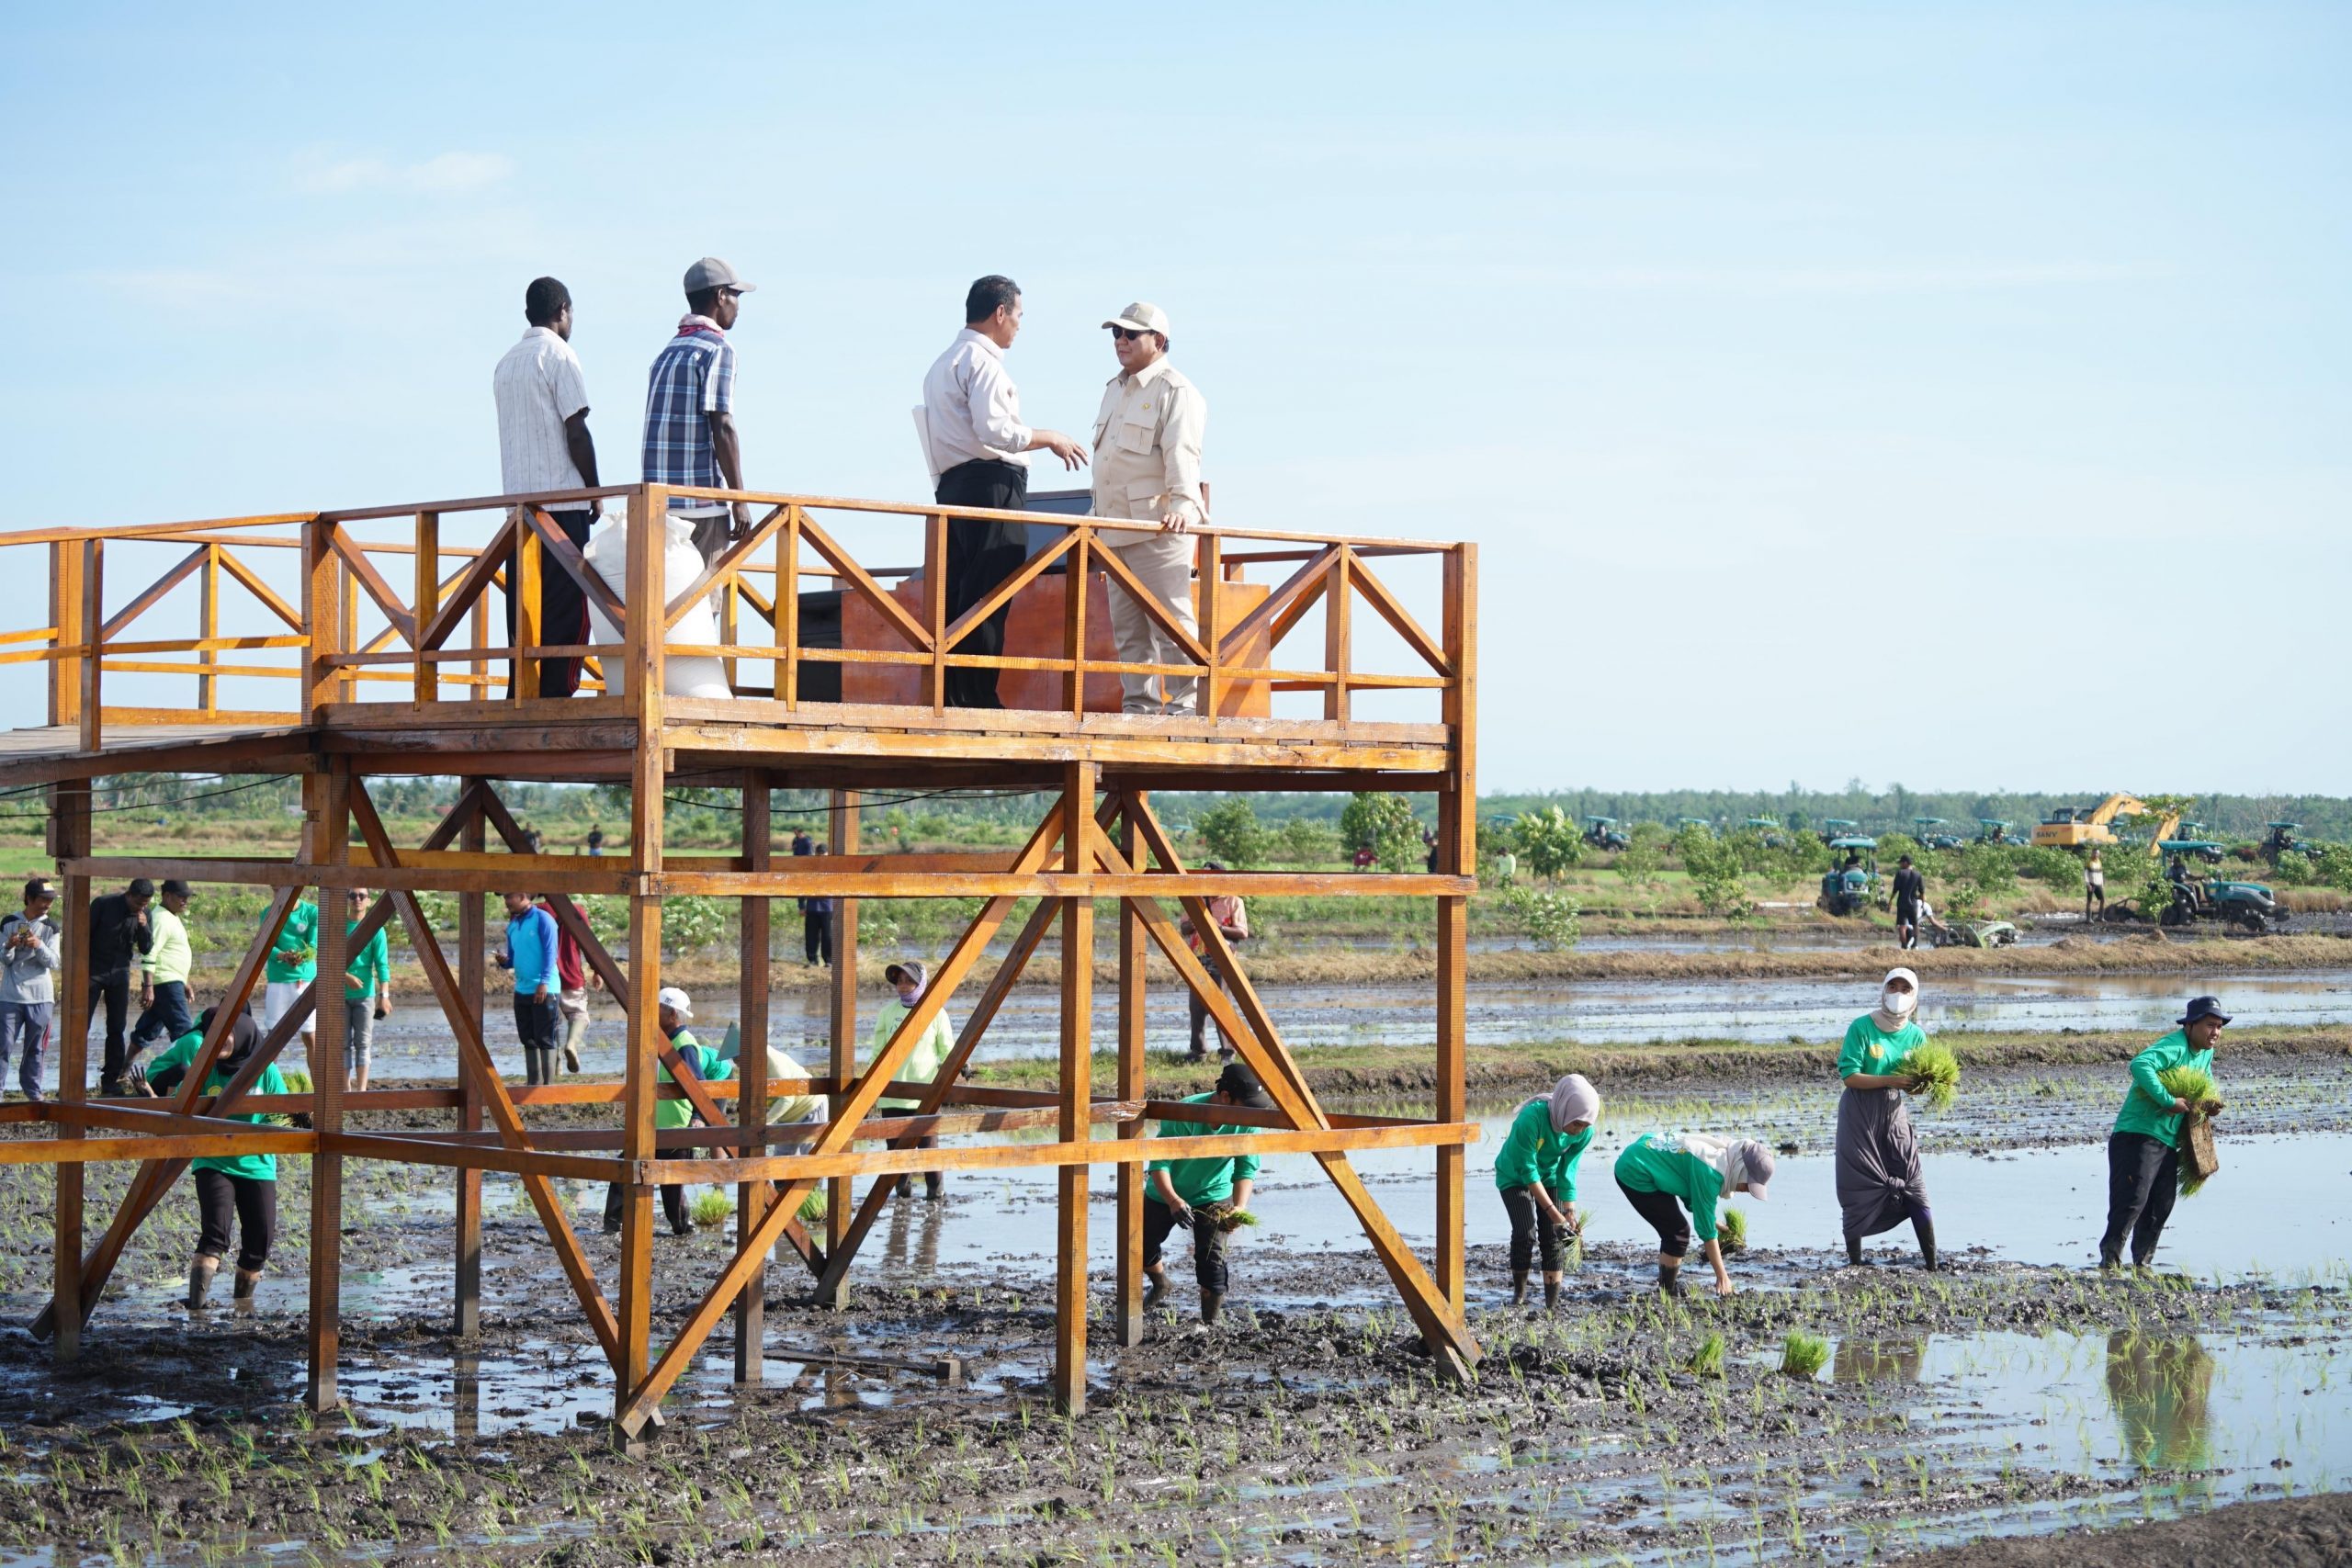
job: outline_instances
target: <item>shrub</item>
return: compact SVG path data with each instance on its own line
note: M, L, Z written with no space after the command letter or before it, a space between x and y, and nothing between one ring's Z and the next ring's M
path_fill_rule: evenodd
M1356 793L1343 811L1340 825L1341 840L1351 852L1369 846L1382 869L1394 873L1411 871L1423 855L1419 824L1409 803L1401 795L1385 793Z
M1576 824L1557 805L1521 815L1509 832L1509 840L1532 874L1549 881L1580 863L1587 847Z
M1557 952L1573 948L1580 938L1580 906L1574 897L1561 893L1539 891L1524 883L1515 881L1503 887L1500 897L1506 913L1517 923L1540 951Z
M1631 829L1629 845L1618 852L1614 869L1629 886L1644 888L1655 886L1663 868L1665 831L1658 824L1638 822Z
M1194 827L1209 855L1230 869L1246 869L1265 863L1273 848L1273 837L1260 823L1248 799L1232 795L1202 814Z
M2030 846L2018 852L2016 863L2022 876L2069 891L2080 887L2086 862L2069 851L2047 846Z
M1785 1339L1781 1371L1789 1376L1808 1380L1815 1377L1829 1359L1829 1346L1825 1338L1792 1330Z
M1739 852L1702 826L1690 826L1676 835L1673 844L1702 906L1709 914L1734 920L1745 919L1754 913L1755 904L1745 894L1742 860Z
M1309 866L1328 863L1336 857L1338 847L1337 834L1326 825L1308 818L1296 817L1284 823L1276 837L1277 858L1294 865Z

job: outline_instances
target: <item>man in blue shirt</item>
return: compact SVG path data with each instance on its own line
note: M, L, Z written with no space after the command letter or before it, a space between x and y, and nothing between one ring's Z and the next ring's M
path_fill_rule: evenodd
M514 1010L516 1030L524 1050L528 1085L555 1082L559 1019L558 929L549 910L537 906L527 893L508 892L503 897L509 916L504 950L496 956L500 967L512 969L514 981Z
M754 289L720 259L705 256L687 270L684 282L689 311L650 368L640 468L645 483L744 490L738 436L732 419L735 351L725 333L738 320L741 296ZM730 528L726 503L695 498L674 498L671 512L694 522L695 546L706 562L749 526L748 507L734 503Z

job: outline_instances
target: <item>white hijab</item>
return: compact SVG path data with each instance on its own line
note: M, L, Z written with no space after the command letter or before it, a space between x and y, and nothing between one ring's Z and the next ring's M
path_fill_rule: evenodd
M1917 975L1908 967L1896 967L1889 970L1882 982L1882 996L1880 1003L1869 1015L1874 1025L1883 1032L1891 1034L1899 1032L1904 1026L1916 1019L1920 987ZM1884 1006L1884 990L1897 978L1906 981L1911 988L1914 1003L1910 1010L1899 1017Z

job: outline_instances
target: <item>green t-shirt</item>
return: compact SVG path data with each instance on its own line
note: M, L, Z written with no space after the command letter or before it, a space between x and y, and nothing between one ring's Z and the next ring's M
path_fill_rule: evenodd
M315 979L319 911L315 904L299 898L292 908L276 941L266 968L266 979L271 982L307 981Z
M670 1042L699 1079L706 1082L729 1080L736 1076L735 1063L722 1059L717 1051L701 1045L688 1031L683 1030ZM655 1104L655 1124L657 1129L683 1128L692 1124L695 1112L692 1100L683 1098L658 1098ZM668 1083L676 1081L665 1062L657 1066L657 1082Z
M191 1162L194 1168L216 1170L231 1176L275 1182L277 1175L276 1156L265 1152L230 1156L200 1156ZM194 1031L184 1035L148 1066L151 1074L171 1066L191 1066L203 1044L202 1032ZM266 1067L249 1092L266 1095L288 1093L285 1079L275 1062ZM218 1093L230 1080L217 1064L206 1081L204 1093ZM266 1113L231 1113L229 1118L260 1125L270 1124L275 1119Z
M894 1075L896 1081L918 1082L933 1080L955 1044L943 1006ZM877 1055L889 1041L910 1010L895 995L886 1001L877 1016L870 1043L872 1050ZM883 1110L913 1110L920 1105L915 1100L885 1097L876 1103Z
M344 995L347 1000L364 999L373 996L378 988L389 980L389 950L387 933L379 928L360 951L354 954L346 966L346 974L360 976L362 984L355 989L346 982ZM347 932L356 930L358 921L349 921L346 927Z
M2175 1066L2188 1066L2211 1073L2212 1053L2195 1051L2182 1031L2174 1031L2134 1055L2130 1069L2132 1084L2111 1131L2144 1134L2177 1149L2182 1117L2170 1109L2175 1097L2161 1087L2157 1075Z
M1838 1074L1841 1079L1854 1074L1887 1075L1898 1073L1910 1053L1926 1043L1926 1035L1915 1021L1906 1021L1902 1028L1891 1033L1882 1031L1869 1014L1856 1018L1846 1032L1838 1061Z
M1238 1181L1255 1179L1261 1168L1260 1157L1250 1153L1150 1162L1147 1171L1166 1171L1176 1194L1189 1205L1196 1206L1221 1201L1230 1197ZM1254 1133L1258 1129L1248 1125L1204 1126L1198 1123L1162 1122L1157 1136L1216 1136ZM1214 1092L1187 1097L1183 1104L1207 1104L1214 1100ZM1151 1201L1160 1201L1156 1192L1148 1183L1146 1195Z
M1717 1239L1717 1208L1723 1195L1723 1178L1711 1162L1685 1148L1679 1136L1655 1132L1634 1142L1620 1154L1613 1168L1617 1179L1631 1191L1664 1193L1682 1201L1690 1211L1695 1234L1702 1240Z
M1559 1201L1573 1201L1577 1194L1576 1177L1578 1163L1593 1139L1594 1129L1589 1125L1575 1135L1561 1134L1551 1126L1549 1097L1539 1097L1527 1102L1517 1113L1497 1157L1495 1171L1498 1190L1541 1183Z

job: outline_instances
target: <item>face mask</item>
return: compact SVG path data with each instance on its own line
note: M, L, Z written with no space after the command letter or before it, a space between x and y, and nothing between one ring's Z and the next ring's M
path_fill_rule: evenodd
M898 994L902 1006L911 1009L923 994L922 987L900 987Z
M1890 987L1883 990L1883 1008L1890 1014L1896 1017L1905 1017L1909 1015L1916 1004L1916 993L1907 989Z

